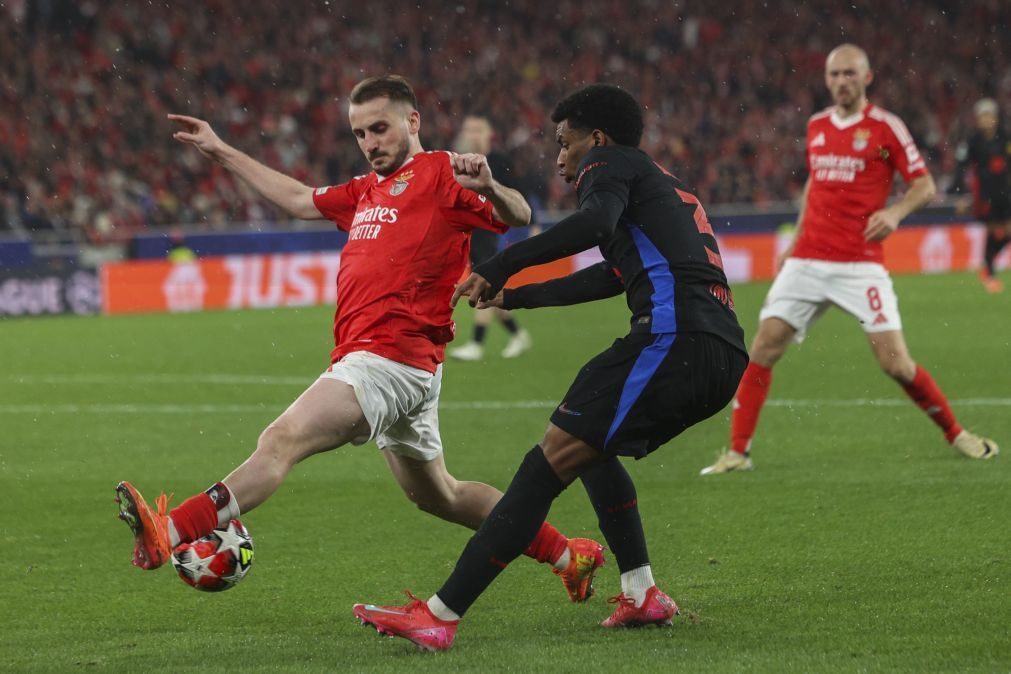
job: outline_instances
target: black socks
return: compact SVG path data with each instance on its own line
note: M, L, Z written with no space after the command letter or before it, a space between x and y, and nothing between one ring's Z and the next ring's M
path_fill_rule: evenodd
M618 458L612 457L587 471L580 477L598 517L599 527L618 564L619 570L623 573L649 564L646 542L637 505L637 494L631 478Z
M452 574L437 594L447 607L462 616L505 567L525 550L536 536L547 515L553 501L566 487L553 470L538 444L527 454L508 489L466 546Z

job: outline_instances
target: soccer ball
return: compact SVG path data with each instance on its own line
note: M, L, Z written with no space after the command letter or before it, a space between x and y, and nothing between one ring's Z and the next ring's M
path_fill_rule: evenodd
M247 530L239 520L231 519L226 527L216 529L210 534L190 543L184 543L177 546L172 552L172 562L179 576L184 582L198 590L212 592L224 591L236 585L249 571L253 558L253 542Z

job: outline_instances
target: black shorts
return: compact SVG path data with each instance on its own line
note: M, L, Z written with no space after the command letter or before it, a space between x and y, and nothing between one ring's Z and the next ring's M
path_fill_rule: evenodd
M976 201L975 206L975 215L982 222L989 224L1000 224L1011 220L1011 196L1004 193L994 194L992 198L981 198Z
M713 415L725 407L733 397L748 362L747 355L717 336L704 333L633 334L615 341L611 347L588 362L580 371L561 404L552 415L551 423L605 454L642 458L693 425Z
M495 255L498 251L499 235L491 231L480 229L473 229L471 236L470 259L472 266L483 263Z

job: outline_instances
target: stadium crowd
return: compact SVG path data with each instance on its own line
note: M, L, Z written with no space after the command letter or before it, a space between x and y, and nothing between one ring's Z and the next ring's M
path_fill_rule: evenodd
M901 2L810 0L803 3L693 3L665 0L526 0L441 3L354 2L350 0L209 0L181 9L177 3L15 0L0 4L0 97L0 229L79 231L91 241L120 240L142 228L183 222L223 228L229 222L271 222L287 218L221 169L173 142L166 112L206 117L227 141L286 173L312 184L338 183L367 169L346 125L346 95L363 76L390 71L406 75L418 89L423 119L422 139L427 149L450 148L461 117L472 110L489 114L516 166L515 182L542 207L570 207L571 191L553 176L554 138L548 115L558 97L587 81L611 81L636 92L649 110L644 149L694 187L705 204L793 199L805 180L802 140L807 116L829 103L822 80L824 54L843 40L867 47L877 76L870 98L904 117L937 177L953 172L955 143L966 134L973 100L990 94L1011 110L1011 49L1006 41L1011 5L1001 0L906 0Z

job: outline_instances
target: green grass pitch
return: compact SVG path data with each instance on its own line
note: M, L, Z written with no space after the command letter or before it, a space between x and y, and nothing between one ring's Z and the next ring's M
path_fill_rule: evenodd
M330 308L202 314L0 322L0 671L602 671L771 672L794 671L1010 671L1011 601L1011 293L988 297L972 276L897 277L909 347L947 392L962 423L1004 443L1006 454L986 463L958 458L931 423L877 370L858 325L834 311L780 364L754 446L755 472L703 479L696 474L727 441L727 410L685 434L644 461L632 464L657 581L683 608L673 628L610 632L597 628L619 586L613 561L598 575L597 594L587 605L571 605L549 570L521 557L473 608L448 654L428 655L359 627L349 611L353 602L400 603L404 587L427 597L448 574L469 533L417 511L403 498L374 447L346 448L307 460L265 506L243 517L256 542L256 561L246 581L226 594L203 595L183 585L169 568L150 573L131 568L129 531L116 518L112 487L130 478L151 499L163 488L182 498L205 488L248 456L258 434L328 363ZM447 365L441 415L449 468L458 476L506 486L525 451L539 440L549 413L582 362L625 332L627 312L619 299L594 305L519 314L534 336L536 349L515 362L498 358L503 332L493 328L486 363ZM569 535L597 535L594 517L579 484L559 498L549 518ZM766 284L737 287L738 310L750 340ZM468 332L469 312L460 310L460 333Z

